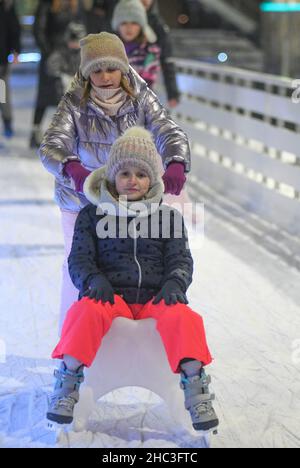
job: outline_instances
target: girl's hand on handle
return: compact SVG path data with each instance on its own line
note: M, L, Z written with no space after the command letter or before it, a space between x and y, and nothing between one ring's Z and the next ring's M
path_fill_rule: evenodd
M89 175L91 172L83 167L79 161L70 161L65 164L64 168L64 172L74 181L76 193L77 192L83 193L83 186L86 179Z
M185 168L184 164L179 162L171 162L168 166L162 178L165 185L165 194L169 193L175 195L180 195L181 191L183 188L186 181L186 177L184 172Z

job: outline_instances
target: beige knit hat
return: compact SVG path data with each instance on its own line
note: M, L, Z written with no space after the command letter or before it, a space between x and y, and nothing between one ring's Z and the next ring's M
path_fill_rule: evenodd
M150 179L150 185L151 187L161 180L160 166L159 164L160 158L158 154L150 132L142 127L135 126L127 130L122 136L118 138L112 146L110 152L109 159L107 163L107 178L111 183L115 183L115 178L117 173L130 165L136 167L137 167L146 172Z
M129 64L124 45L117 35L105 32L102 32L98 34L90 34L80 41L81 53L81 62L80 67L82 74L85 79L89 78L90 74L102 68L114 68L120 70L123 74L127 74L129 71Z

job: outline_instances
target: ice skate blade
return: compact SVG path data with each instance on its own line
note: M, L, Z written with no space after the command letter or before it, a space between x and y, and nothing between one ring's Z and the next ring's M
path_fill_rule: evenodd
M218 429L219 428L216 427L212 428L206 431L204 431L205 434L209 436L210 435L218 435Z
M47 420L46 424L46 428L50 431L53 432L57 432L62 430L64 431L71 426L69 425L71 424L60 424L56 422L48 420Z
M47 421L46 424L46 426L49 431L56 432L58 428L58 427L57 423L49 421Z
M199 435L199 436L208 437L212 435L218 435L218 428L212 428L208 430L202 430L192 431L195 433Z

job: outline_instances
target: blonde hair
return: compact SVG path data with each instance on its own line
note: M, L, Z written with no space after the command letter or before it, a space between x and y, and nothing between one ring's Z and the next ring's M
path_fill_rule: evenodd
M120 86L129 96L132 100L136 100L136 94L134 90L130 84L129 81L126 76L122 75ZM88 80L85 81L85 82L83 94L81 99L80 104L81 105L85 106L90 96L90 92L92 88L91 82L89 78Z
M51 11L56 14L61 12L63 8L63 1L61 0L52 0ZM73 14L78 12L78 0L69 0L69 5L71 9Z
M122 76L120 85L121 87L133 100L136 99L136 95L135 91L130 84L130 83L127 77L123 75Z

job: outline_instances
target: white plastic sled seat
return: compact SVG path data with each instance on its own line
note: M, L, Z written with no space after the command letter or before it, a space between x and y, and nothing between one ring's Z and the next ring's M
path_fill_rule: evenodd
M80 390L80 399L75 408L73 428L76 432L86 429L88 420L98 400L105 395L114 390L124 387L140 387L152 391L164 401L176 423L196 436L203 438L204 446L209 446L209 434L197 432L193 428L189 412L184 408L184 394L180 386L180 374L174 374L170 368L161 338L156 328L156 323L155 319L132 320L120 317L115 319L109 331L104 338L96 357L91 367L85 370L85 381Z

